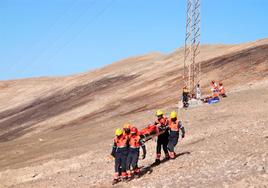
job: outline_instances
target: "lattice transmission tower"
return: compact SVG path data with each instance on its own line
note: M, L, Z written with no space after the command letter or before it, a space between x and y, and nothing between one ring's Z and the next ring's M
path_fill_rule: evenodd
M200 48L200 26L201 18L200 14L201 4L201 0L187 0L186 21L186 32L185 41L184 62L184 72L183 76L186 87L187 86L191 93L194 93L197 84L200 82L201 78L201 62L196 60L198 55L199 55L200 51L199 46Z

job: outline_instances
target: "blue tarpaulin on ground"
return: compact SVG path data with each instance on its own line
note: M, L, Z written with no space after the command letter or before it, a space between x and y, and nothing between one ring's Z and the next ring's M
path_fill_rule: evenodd
M212 104L217 103L221 100L218 98L213 98L208 100L208 104Z

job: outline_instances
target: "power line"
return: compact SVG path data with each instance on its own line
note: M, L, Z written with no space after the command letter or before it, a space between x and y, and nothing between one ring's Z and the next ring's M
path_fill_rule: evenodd
M48 29L48 33L50 33L60 21L65 16L72 10L74 6L78 1L79 0L74 0L70 7L71 8L69 8L54 22L50 25ZM6 72L10 72L14 66L15 67L17 65L21 64L23 61L24 60L20 60L22 59L26 59L22 57L24 56L22 54L18 59L21 59L18 61L19 62L15 62L9 65L5 71ZM30 49L28 47L27 51L29 52L30 51L37 46L40 45L41 41L43 41L46 39L42 38L40 39L42 40L38 40L35 44L34 43Z
M111 0L107 5L102 8L93 18L88 21L86 25L77 32L76 35L72 36L74 37L68 41L65 42L63 46L58 49L54 54L50 56L49 60L47 62L51 61L54 57L58 54L66 47L72 43L90 24L92 24L104 14L115 2L117 0Z
M23 73L35 63L40 57L42 55L46 52L53 46L55 46L58 41L66 34L68 30L70 30L77 21L92 7L96 4L97 0L95 0L91 2L88 7L87 7L82 11L80 13L68 26L67 29L66 29L59 35L58 36L55 40L48 45L48 47L41 51L42 52L38 54L32 58L31 63L27 64L24 68L17 71L15 72L19 74L22 73Z
M85 24L84 27L81 28L70 40L65 42L61 47L56 50L54 54L50 56L47 62L51 61L55 56L67 46L72 43L72 41L76 39L89 25L93 23L105 13L116 1L117 0L110 0L100 11ZM21 73L25 72L28 68L30 68L31 65L30 65L26 67Z

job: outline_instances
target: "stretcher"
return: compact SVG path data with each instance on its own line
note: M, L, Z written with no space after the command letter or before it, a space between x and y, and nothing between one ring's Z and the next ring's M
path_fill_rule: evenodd
M167 126L165 127L158 127L157 125L151 124L139 131L139 134L141 138L145 142L152 139L153 138L165 132L168 127Z

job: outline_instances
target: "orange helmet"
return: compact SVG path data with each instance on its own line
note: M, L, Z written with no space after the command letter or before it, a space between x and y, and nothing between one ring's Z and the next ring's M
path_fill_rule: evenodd
M131 127L131 125L127 123L125 124L124 124L123 128L126 129L130 129Z
M132 135L133 134L137 134L138 133L138 129L136 127L132 127L131 130Z

